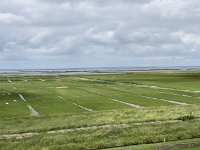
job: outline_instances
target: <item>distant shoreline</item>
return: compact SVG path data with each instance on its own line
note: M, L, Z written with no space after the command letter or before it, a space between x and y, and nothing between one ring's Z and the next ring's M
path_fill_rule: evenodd
M132 67L106 68L83 68L65 69L27 69L21 70L23 69L17 70L12 70L0 69L0 75L77 75L98 74L119 74L128 73L139 72L158 71L196 71L200 70L200 67L198 66L192 66L194 67L189 66L185 66L183 67Z

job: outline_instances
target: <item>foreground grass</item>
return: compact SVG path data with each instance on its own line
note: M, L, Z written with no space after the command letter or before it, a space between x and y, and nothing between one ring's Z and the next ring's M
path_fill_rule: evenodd
M200 138L200 121L196 120L190 121L179 122L173 123L153 124L139 125L133 125L127 128L120 128L92 129L85 131L77 131L59 134L49 134L45 133L29 138L25 139L13 140L1 140L0 145L4 150L8 150L14 148L18 150L33 149L39 149L60 150L64 150L69 149L73 150L84 149L99 149L120 146L134 145L143 144L157 143L162 142L164 138L168 141L172 141L184 139L196 138Z
M29 117L21 118L14 118L0 119L0 134L22 133L27 132L43 132L47 131L54 130L69 128L75 128L82 127L95 126L111 124L117 124L141 122L159 121L176 120L186 117L192 114L193 117L200 118L200 106L178 106L170 107L164 106L162 107L157 107L137 109L120 110L110 111L103 111L88 113L83 113L82 115L74 114L59 115L49 116Z
M34 118L17 118L1 119L0 126L1 135L6 134L29 132L36 132L40 134L29 138L21 139L0 140L0 146L5 150L9 150L14 148L17 150L22 150L29 149L34 150L38 149L55 150L64 150L69 149L73 150L84 149L98 149L132 145L146 144L163 142L164 138L168 141L172 141L184 139L200 138L200 122L198 118L200 117L199 106L177 106L173 107L148 108L138 109L120 110L87 113L80 115L75 114L52 116L42 116ZM127 123L128 127L124 128L117 128L117 127L89 129L85 130L75 130L71 132L49 134L47 131L63 129L74 129L78 127L88 127L104 125L121 124ZM180 120L176 122L166 122L171 120ZM154 121L163 121L161 124ZM134 124L137 123L143 123L141 122L148 124ZM147 122L156 122L149 124Z

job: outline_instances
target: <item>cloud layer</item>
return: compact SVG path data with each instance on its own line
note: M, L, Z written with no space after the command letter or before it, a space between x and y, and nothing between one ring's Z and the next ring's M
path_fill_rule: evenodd
M5 0L1 0L0 7L0 68L51 68L84 67L137 66L153 66L200 65L200 3L195 0L98 0Z

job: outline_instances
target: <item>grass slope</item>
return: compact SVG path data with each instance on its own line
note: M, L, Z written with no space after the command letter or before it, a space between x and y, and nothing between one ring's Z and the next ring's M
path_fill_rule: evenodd
M16 150L35 149L60 149L98 149L134 145L138 145L131 147L124 147L128 149L153 149L172 144L177 144L169 141L174 141L186 139L193 139L198 141L200 128L200 73L196 72L137 72L139 73L103 75L84 75L62 76L0 76L0 149L8 150L15 148ZM5 134L10 137L14 134L21 135L23 133L35 133L39 134L28 138L16 139L17 138L6 139ZM39 113L39 117L31 117L29 108L26 105L30 105ZM135 108L127 105L127 103L141 106L142 108ZM154 143L161 143L164 139L169 143L148 145ZM184 148L196 149L195 145ZM27 100L25 101L18 95L20 94ZM172 146L171 149L176 149L180 147ZM49 131L55 131L50 135ZM188 104L185 107L182 103ZM179 141L186 143L188 141ZM174 101L178 103L170 103Z

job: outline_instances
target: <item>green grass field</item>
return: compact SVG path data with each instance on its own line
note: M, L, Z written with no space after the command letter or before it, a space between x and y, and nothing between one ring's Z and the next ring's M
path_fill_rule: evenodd
M161 143L166 140L165 146L169 142L190 139L196 139L196 144L185 148L188 149L199 149L200 137L200 72L196 71L186 72L178 72L167 71L163 72L139 72L123 74L93 75L65 75L17 76L0 76L0 149L9 150L14 148L18 150L33 149L42 149L46 150L50 149L54 150L59 149L98 149L120 147L124 147L119 149L144 149L142 144L146 144ZM159 144L148 147L144 145L146 149L159 149ZM169 147L169 149L181 149L178 147ZM139 146L125 147L123 146L137 145Z

